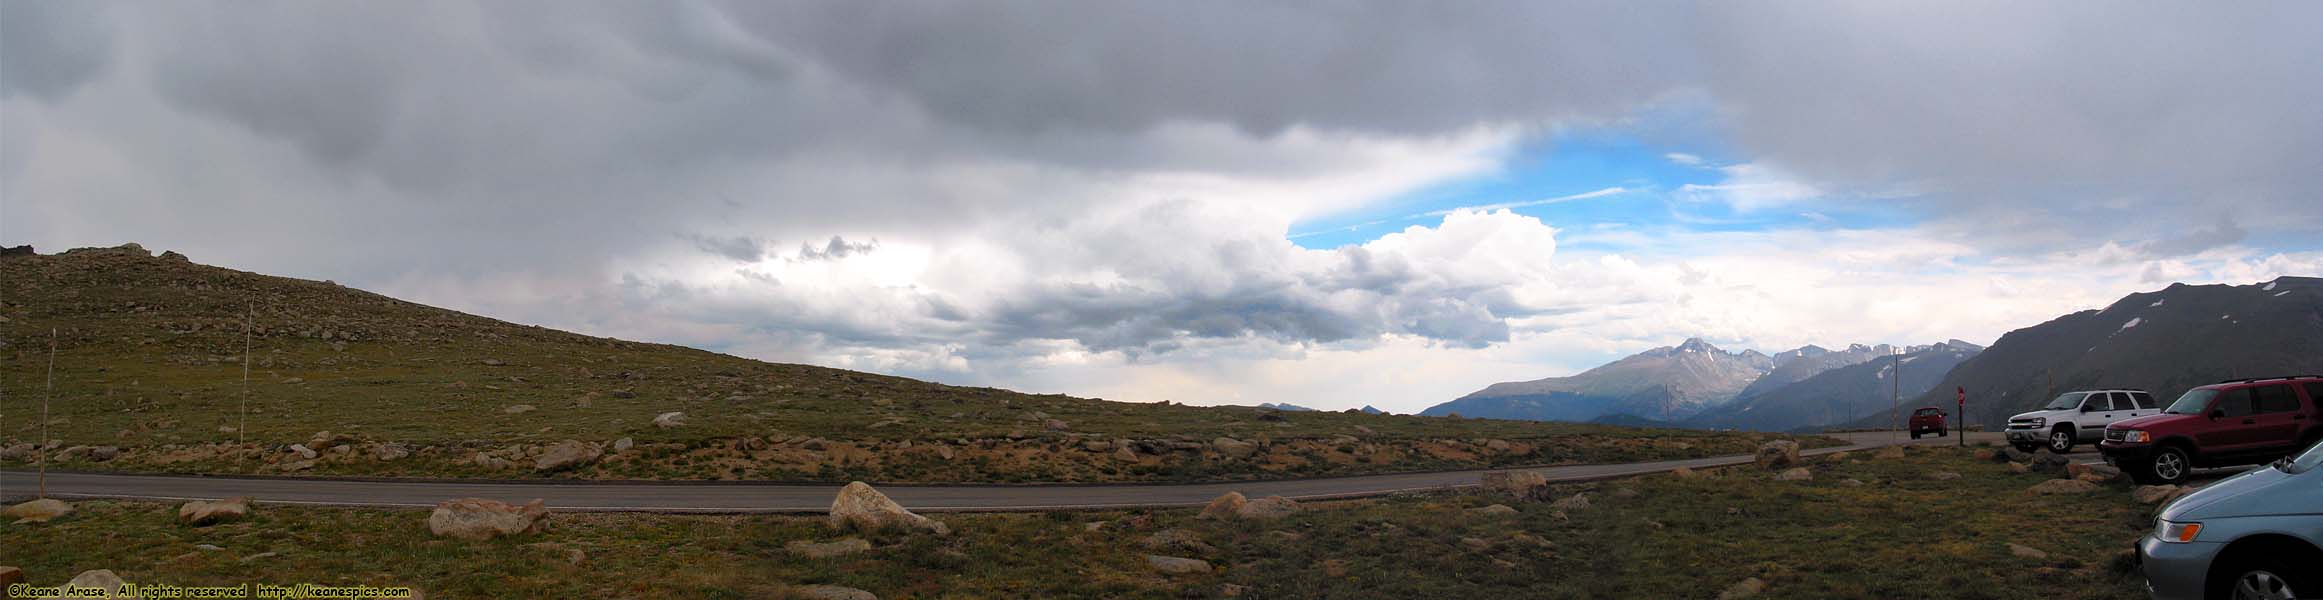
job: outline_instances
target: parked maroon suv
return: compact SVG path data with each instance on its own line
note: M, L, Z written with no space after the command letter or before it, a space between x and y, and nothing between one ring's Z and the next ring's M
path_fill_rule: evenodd
M1908 418L1908 426L1911 438L1916 439L1927 433L1942 436L1948 436L1948 427L1946 423L1946 415L1941 409L1934 407L1920 407Z
M2120 467L2139 481L2154 484L2182 481L2192 468L2264 463L2323 441L2323 413L2317 402L2323 400L2323 376L2301 376L2234 380L2190 389L2160 414L2115 422L2107 427L2099 447L2107 461Z

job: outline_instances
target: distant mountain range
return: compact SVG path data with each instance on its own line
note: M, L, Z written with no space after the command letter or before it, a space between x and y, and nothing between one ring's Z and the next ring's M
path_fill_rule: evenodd
M1644 426L1726 427L1783 430L1834 423L1871 412L1871 407L1838 400L1856 390L1888 387L1889 367L1862 367L1874 359L1902 352L1907 356L1900 393L1916 397L1952 366L1982 348L1959 340L1900 349L1887 345L1851 345L1839 352L1812 345L1768 355L1753 350L1726 352L1696 337L1677 346L1652 349L1572 376L1496 384L1461 398L1429 408L1422 415L1460 414L1467 417L1575 421Z
M1659 420L1679 420L1731 399L1754 382L1776 368L1774 359L1756 351L1726 352L1696 337L1677 346L1655 348L1572 376L1496 384L1453 401L1433 406L1419 413L1424 416L1458 413L1470 417L1542 420L1587 421L1609 414L1623 414Z
M1890 358L1889 346L1857 347L1875 351L1835 367L1826 368L1808 377L1755 394L1749 394L1685 420L1679 425L1698 428L1734 428L1750 430L1811 430L1844 423L1863 416L1888 411L1897 400L1917 398L1935 385L1957 365L1981 352L1982 347L1952 339L1943 343L1905 348L1901 354Z
M1284 403L1261 403L1257 407L1283 411L1296 412L1312 412L1316 409Z
M2167 404L2189 388L2232 378L2323 373L2323 278L2281 277L2271 281L2247 285L2172 285L2160 291L2131 294L2103 309L2077 312L2003 335L1991 348L1961 363L1926 393L1903 402L1905 409L1921 405L1952 406L1955 387L1967 390L1969 422L1997 428L2011 415L2033 409L2056 394L2079 389L2130 388L2147 390ZM1856 420L1855 425L1888 425L1896 422L1896 415L1884 409Z

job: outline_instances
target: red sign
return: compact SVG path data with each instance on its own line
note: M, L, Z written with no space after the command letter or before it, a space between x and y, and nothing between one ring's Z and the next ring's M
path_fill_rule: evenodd
M1956 399L1960 406L1964 407L1965 403L1965 392L1964 387L1958 387L1956 390Z

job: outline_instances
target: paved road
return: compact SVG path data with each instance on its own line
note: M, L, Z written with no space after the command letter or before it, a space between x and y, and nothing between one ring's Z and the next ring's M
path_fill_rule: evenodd
M838 485L659 482L647 483L573 482L442 482L51 473L47 481L49 497L181 500L249 496L266 503L423 508L451 498L476 497L520 501L538 497L557 510L693 513L774 513L827 511ZM1482 471L1455 471L1280 481L1165 485L928 486L882 486L881 491L915 511L1010 511L1180 506L1200 505L1230 490L1253 496L1278 495L1301 500L1371 496L1477 485ZM1751 462L1750 455L1700 459L1538 468L1553 481L1580 481L1667 471L1681 467L1702 468ZM1836 434L1852 445L1805 451L1809 455L1865 449L1906 442L1894 433ZM34 483L31 472L0 471L0 497L29 497ZM1913 443L1950 444L1951 438L1929 438Z

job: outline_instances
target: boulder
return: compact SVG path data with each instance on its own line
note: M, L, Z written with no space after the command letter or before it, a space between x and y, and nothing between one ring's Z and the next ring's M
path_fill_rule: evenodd
M1126 445L1122 445L1115 450L1113 456L1118 461L1128 463L1134 463L1139 462L1140 458L1134 449ZM948 455L944 458L950 459ZM948 448L945 452L948 454Z
M878 600L876 595L864 590L847 587L831 585L796 586L787 590L790 597L806 600Z
M1537 471L1491 471L1483 474L1481 479L1483 486L1490 491L1508 495L1520 500L1535 501L1546 499L1550 492L1546 477Z
M1995 451L1988 448L1984 448L1973 451L1972 456L1973 460L1982 461L1995 461L2001 456Z
M681 411L674 411L659 414L652 421L654 425L660 428L674 428L686 425L686 414Z
M2122 473L2120 469L2109 465L2097 464L2068 463L2065 468L2065 473L2068 478L2100 483L2110 482L2121 477Z
M1211 449L1227 457L1237 459L1249 458L1257 452L1258 448L1255 444L1226 437L1221 437L1213 440L1210 444Z
M1208 573L1212 571L1212 566L1205 561L1196 559L1156 555L1147 555L1146 559L1149 566L1158 572L1171 575Z
M2044 472L2062 471L2072 464L2071 460L2063 456L2052 454L2042 454L2033 458L2029 464L2032 470Z
M71 588L91 588L106 591L103 595L93 596L103 598L137 598L137 595L113 595L124 587L125 581L111 570L101 569L82 571L68 581L64 587Z
M2031 547L2013 543L2009 543L2005 546L2013 557L2038 561L2048 559L2050 554L2045 551Z
M2022 451L2012 447L1997 449L1994 460L2021 463L2029 463L2036 457L2035 453Z
M411 453L406 445L398 443L382 443L371 446L371 454L375 460L384 462L397 460L408 457Z
M12 566L0 566L0 589L5 589L7 585L27 582L26 576L20 568Z
M1807 468L1800 467L1789 469L1780 473L1773 478L1777 481L1809 481L1813 479L1813 472Z
M1050 431L1069 431L1070 426L1067 422L1056 419L1047 419L1044 424L1044 428Z
M544 525L548 512L542 500L536 499L521 506L488 499L467 498L441 502L434 510L427 521L433 535L476 541L488 540L495 537L538 532Z
M1230 491L1216 498L1203 508L1196 518L1203 519L1222 520L1234 518L1248 502L1244 495L1238 492Z
M1574 494L1576 495L1554 501L1549 505L1552 510L1561 511L1574 511L1591 508L1591 503L1585 494Z
M630 449L634 446L634 442L632 438L624 437L617 440L613 443L612 447L615 452L624 452Z
M1790 440L1775 440L1763 444L1757 452L1755 461L1758 466L1769 468L1776 468L1794 465L1800 463L1800 454L1798 442Z
M2072 479L2053 479L2028 488L2027 492L2038 495L2071 495L2091 493L2100 487L2091 482Z
M837 541L817 543L804 540L795 540L785 544L785 549L791 554L811 559L822 559L850 555L868 551L873 547L870 543L858 538L848 538Z
M921 530L941 535L949 534L949 527L943 523L911 512L867 484L857 481L847 485L836 495L829 514L829 522L835 529L871 531L890 529Z
M2030 466L2024 463L2011 462L2007 463L2007 468L2011 473L2018 474L2028 473L2030 470Z
M1756 577L1748 578L1729 586L1716 597L1720 600L1736 600L1754 597L1763 592L1767 586L1766 582Z
M2133 489L2131 493L2134 500L2142 504L2157 504L2173 498L2181 493L2182 487L2175 485L2154 485L2152 486L2139 486Z
M1508 516L1520 513L1515 509L1503 504L1494 504L1488 506L1477 508L1469 509L1469 513L1484 516L1493 517Z
M547 446L535 460L536 471L550 472L583 466L598 459L603 453L602 449L595 444L569 440Z
M44 498L21 503L0 511L0 517L14 518L18 524L47 522L70 514L73 510L70 504L60 500L49 498Z
M316 451L302 444L291 444L286 451L299 455L302 459L315 459L319 455Z
M1678 467L1671 472L1672 475L1682 479L1698 479L1703 478L1704 474L1690 468L1684 467Z
M243 519L250 513L249 497L238 497L215 501L193 501L185 503L178 512L178 520L184 525L201 526Z

